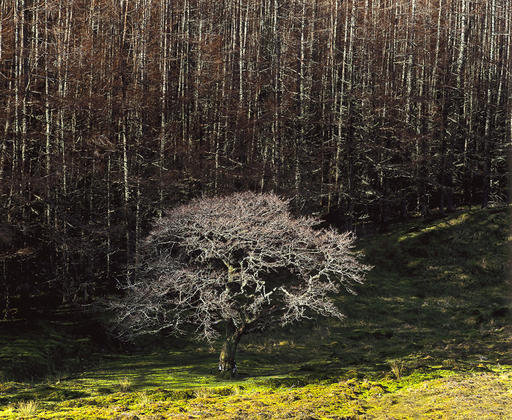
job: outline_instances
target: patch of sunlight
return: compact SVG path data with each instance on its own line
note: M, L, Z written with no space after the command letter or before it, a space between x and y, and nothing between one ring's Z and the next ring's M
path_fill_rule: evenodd
M422 261L423 263L422 259L418 259L420 258L416 259L412 259L408 262L407 263L407 267L410 268L415 268L421 265Z
M469 219L469 213L463 213L458 216L435 224L416 231L407 233L403 235L398 238L398 242L400 242L417 237L423 234L428 232L433 231L440 229L446 229L463 223Z

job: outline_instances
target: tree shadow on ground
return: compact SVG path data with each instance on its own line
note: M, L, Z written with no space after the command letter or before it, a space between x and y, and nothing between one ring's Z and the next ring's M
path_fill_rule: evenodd
M146 341L139 352L129 348L128 354L104 354L100 363L65 385L70 391L97 393L114 393L123 389L125 379L130 390L136 391L150 388L189 388L251 382L292 387L311 382L326 381L330 382L353 377L378 378L391 375L391 365L397 361L404 374L413 371L447 369L462 371L483 369L499 364L512 364L509 348L511 343L509 293L509 213L508 208L458 213L430 223L413 222L400 225L388 233L366 238L360 242L360 249L365 252L367 262L375 267L368 277L366 284L360 286L357 296L346 295L339 298L340 306L347 317L343 322L322 319L311 321L269 333L243 338L237 360L240 375L230 381L215 375L219 349L182 340L157 338Z
M367 262L375 266L357 295L340 298L340 303L348 318L341 324L331 321L305 323L293 330L284 331L264 345L255 340L244 345L244 363L253 363L252 374L259 375L273 370L278 375L287 371L293 375L335 379L354 375L377 376L390 372L390 364L399 360L405 370L449 368L455 370L486 369L487 364L512 364L512 358L509 351L511 341L509 292L509 258L510 236L508 228L509 208L458 213L426 225L414 222L406 224L388 234L366 239L361 245L367 256Z

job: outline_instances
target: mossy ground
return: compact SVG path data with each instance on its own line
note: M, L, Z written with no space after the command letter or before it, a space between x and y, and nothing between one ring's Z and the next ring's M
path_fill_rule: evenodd
M429 223L413 222L399 225L388 233L360 240L368 262L375 267L357 296L345 296L339 299L348 319L343 323L327 320L312 321L283 331L279 329L266 336L244 337L238 356L240 375L234 380L219 379L214 373L218 349L177 340L149 340L142 349L125 353L113 352L90 358L94 340L82 337L72 323L56 320L29 327L21 322L5 324L0 339L0 418L96 419L225 418L390 418L401 419L412 418L480 419L512 418L512 375L509 247L511 242L509 208L459 212ZM22 404L27 401L37 401L35 407L27 408Z

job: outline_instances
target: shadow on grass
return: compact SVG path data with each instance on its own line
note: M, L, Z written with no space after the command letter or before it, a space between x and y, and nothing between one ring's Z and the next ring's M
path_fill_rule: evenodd
M368 262L376 267L369 276L367 285L360 287L360 296L343 298L342 304L349 316L345 325L337 330L334 336L339 339L336 356L361 370L365 366L379 366L388 359L406 359L413 366L445 364L465 369L484 362L512 363L508 350L510 343L510 283L507 277L510 270L509 254L510 250L509 208L502 208L456 214L428 225L410 223L391 233L365 241L362 245L366 252Z
M510 343L509 266L509 208L458 213L429 224L411 223L401 225L389 234L376 236L361 242L368 263L375 266L364 285L359 288L359 295L342 297L338 300L348 318L342 324L330 321L309 322L275 335L275 339L247 338L240 355L240 366L247 366L250 375L287 375L311 381L332 380L357 376L371 378L392 374L390 365L399 360L404 374L416 370L450 369L455 371L484 370L499 364L512 364L512 359L509 353Z
M356 376L370 378L391 375L390 363L399 360L405 373L415 370L432 370L444 368L459 370L486 369L487 365L512 363L509 353L510 338L507 273L510 240L508 208L469 212L461 212L428 224L414 222L400 225L390 233L367 239L360 244L368 262L376 268L368 275L367 283L359 288L359 296L342 296L338 301L348 317L343 323L327 320L311 321L266 335L243 337L237 360L241 375L234 381L268 381L271 376L302 383L337 380ZM205 351L190 343L184 351L173 351L131 356L122 361L115 356L114 363L102 367L112 374L118 374L126 368L141 372L133 378L137 388L152 386L188 387L227 382L216 377L215 370L218 354L214 351Z
M243 338L237 358L240 375L232 381L216 377L217 351L198 344L178 342L174 339L148 342L143 350L130 354L103 355L101 362L74 378L52 387L89 395L107 394L127 390L198 388L243 383L276 387L293 387L316 382L333 382L353 377L375 379L416 371L432 372L443 369L458 371L491 369L498 364L512 364L509 348L510 344L509 271L509 208L468 212L461 212L428 224L415 222L400 225L387 234L366 238L359 244L365 253L367 262L375 267L368 277L366 284L359 287L359 295L339 297L339 304L348 318L341 323L330 320L311 321L283 330L277 330L267 335L248 336ZM13 389L8 395L14 398L21 393Z

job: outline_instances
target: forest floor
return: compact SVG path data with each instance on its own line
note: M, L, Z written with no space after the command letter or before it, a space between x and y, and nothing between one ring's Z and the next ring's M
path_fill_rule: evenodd
M343 296L338 300L348 318L342 323L331 320L313 321L265 335L244 338L238 355L239 377L225 381L214 374L218 349L177 340L150 339L139 349L99 353L97 329L83 327L81 319L62 313L51 320L28 323L22 320L0 323L0 418L81 419L247 419L295 418L300 419L486 419L512 418L512 341L510 269L510 207L481 210L466 210L429 222L412 221L394 226L388 233L365 238L358 244L374 268L357 296Z

